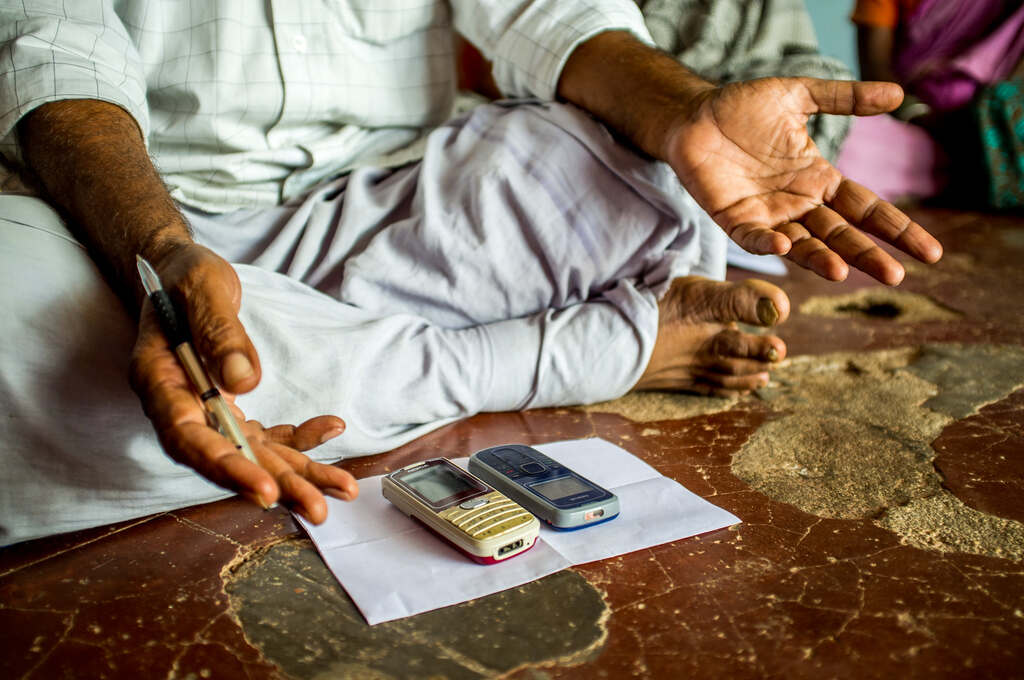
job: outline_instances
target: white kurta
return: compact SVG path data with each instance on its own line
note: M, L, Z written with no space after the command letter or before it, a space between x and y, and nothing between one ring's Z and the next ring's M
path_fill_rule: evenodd
M242 319L260 354L263 378L259 388L238 400L246 415L269 425L333 412L347 421L347 432L311 454L323 462L389 450L446 423L478 412L585 403L618 397L634 385L647 365L658 332L657 298L675 276L694 274L722 278L726 237L683 190L668 167L642 158L618 144L600 124L570 105L527 103L484 106L430 134L423 162L395 170L361 169L283 207L217 216L187 211L198 239L237 263L243 287ZM5 342L0 345L0 394L4 481L0 489L0 543L135 517L229 495L165 457L125 378L135 328L87 255L42 200L0 194L0 305Z
M0 136L9 157L17 154L16 122L35 107L60 98L94 98L115 102L136 117L159 168L202 242L236 263L243 286L242 319L261 357L263 380L256 391L238 400L247 415L270 425L332 412L347 420L347 432L312 454L324 462L391 449L447 422L479 412L582 403L617 397L636 384L650 356L657 330L657 298L675 275L723 275L725 237L680 186L668 167L633 154L588 116L570 106L524 102L487 105L430 133L422 162L389 170L372 164L373 155L393 150L445 119L452 95L451 29L456 27L492 59L498 84L508 93L552 98L561 69L575 45L602 30L627 29L646 39L642 18L632 2L374 0L318 3L286 2L112 0L0 0ZM45 202L0 194L0 432L3 478L0 488L0 543L104 524L229 495L166 457L127 382L127 364L136 328L83 250Z

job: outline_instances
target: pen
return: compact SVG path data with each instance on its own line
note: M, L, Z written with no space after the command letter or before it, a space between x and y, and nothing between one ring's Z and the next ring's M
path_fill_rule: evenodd
M163 332L216 426L249 461L259 464L240 426L217 387L212 382L190 342L187 328L174 306L170 297L163 287L156 272L145 259L137 254L137 265L144 289L155 309Z

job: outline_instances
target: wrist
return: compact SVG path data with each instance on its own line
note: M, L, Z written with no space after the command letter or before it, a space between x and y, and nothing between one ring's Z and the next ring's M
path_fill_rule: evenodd
M676 140L691 125L702 116L708 102L719 88L709 83L704 82L690 86L685 93L680 93L662 102L653 102L650 113L644 116L646 124L642 133L645 141L641 147L650 155L674 167L680 147Z
M669 141L677 127L695 114L715 86L689 70L670 56L644 44L630 34L619 31L611 31L595 36L581 45L574 51L563 70L558 89L559 96L585 109L623 135L644 152L661 160L667 160Z
M168 223L165 227L155 229L149 233L145 241L140 244L137 254L149 261L157 270L164 268L167 264L188 249L197 245L190 235L187 225L182 220ZM134 261L134 255L130 258Z

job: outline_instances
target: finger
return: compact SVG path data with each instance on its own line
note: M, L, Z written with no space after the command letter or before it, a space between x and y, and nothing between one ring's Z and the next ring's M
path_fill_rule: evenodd
M225 261L215 258L198 266L200 273L190 273L189 278L182 286L185 298L182 302L186 310L194 343L199 353L207 363L217 382L229 392L244 393L254 388L259 381L260 369L257 352L238 317L241 289L236 273Z
M800 223L791 222L776 228L779 232L784 234L793 242L793 246L786 258L804 268L810 270L828 280L837 281L845 280L849 272L849 267L839 255L831 251L826 244L814 236Z
M726 230L731 239L748 252L759 255L784 255L790 250L792 243L783 235L775 231L767 224L756 222L744 222Z
M166 340L156 327L155 317L150 309L145 308L140 324L140 331L131 359L129 373L131 387L139 397L146 414L158 429L167 429L188 423L206 425L206 413L178 361L168 346Z
M231 442L204 423L186 423L179 426L156 431L166 451L176 460L194 469L205 478L225 488L244 494L265 508L276 502L280 494L278 486L273 477L268 471L242 456Z
M823 206L809 213L803 220L804 226L831 250L836 253L851 266L868 274L887 285L896 285L901 282L905 274L905 270L897 260L888 254L864 233L850 225L843 217L830 208Z
M290 447L299 451L307 451L341 434L345 428L345 423L340 417L329 415L325 415L312 418L297 426L289 425L280 425L265 429L264 434L270 441Z
M266 509L278 496L277 485L268 473L238 454L233 444L209 426L206 412L157 325L152 309L144 306L139 335L131 360L130 379L132 387L139 397L145 412L152 422L165 452L174 460L195 469L198 474L223 487L241 493Z
M299 474L326 493L337 492L330 494L343 500L351 500L357 497L359 492L358 484L354 477L347 471L335 466L320 463L313 461L303 454L287 447L275 449L284 461L290 465L295 472Z
M281 490L280 499L292 510L314 524L320 524L327 518L327 505L322 492L309 481L295 471L286 460L292 450L287 447L271 442L265 442L254 448L262 466L271 474Z
M840 184L834 197L829 201L829 205L853 225L884 240L923 262L930 263L936 262L941 258L943 250L941 244L917 223L889 202L882 200L871 190L849 179L844 179Z
M224 398L228 408L237 422L244 425L247 421L244 413L237 405L234 399L229 397L232 395L222 392L221 393Z
M806 93L804 113L808 114L819 113L860 116L881 114L893 110L899 106L903 98L903 89L895 83L885 82L870 82L800 78Z

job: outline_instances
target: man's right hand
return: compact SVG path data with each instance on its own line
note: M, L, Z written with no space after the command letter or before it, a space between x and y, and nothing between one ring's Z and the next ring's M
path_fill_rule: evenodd
M296 427L282 425L267 429L252 420L243 427L260 464L256 465L239 453L231 442L208 424L207 414L160 328L149 300L144 301L139 332L131 363L131 382L166 452L175 460L191 467L216 484L240 493L265 507L279 500L315 524L324 521L327 511L324 493L349 501L359 493L355 479L342 469L314 462L301 453L343 432L344 422L336 416L317 416ZM203 246L192 244L177 247L155 264L164 287L187 319L197 353L203 359L211 376L231 400L231 395L253 390L261 379L258 354L237 316L241 300L241 289L235 270L224 260ZM236 416L245 419L236 407Z
M20 122L19 134L26 161L45 186L50 197L71 218L67 224L87 247L114 289L133 310L143 298L135 262L137 253L154 265L173 300L186 313L196 349L226 396L254 389L261 377L258 355L237 317L242 291L233 267L211 251L194 243L184 222L149 158L140 129L133 118L117 105L95 100L65 100L41 105ZM313 462L301 453L342 432L345 423L335 416L319 416L297 426L282 425L265 429L252 420L243 427L261 465L246 460L225 437L208 425L206 413L160 328L148 301L143 301L138 339L132 356L131 381L168 455L218 484L238 492L265 506L280 500L316 524L326 519L325 493L346 500L358 495L356 481L344 470Z

